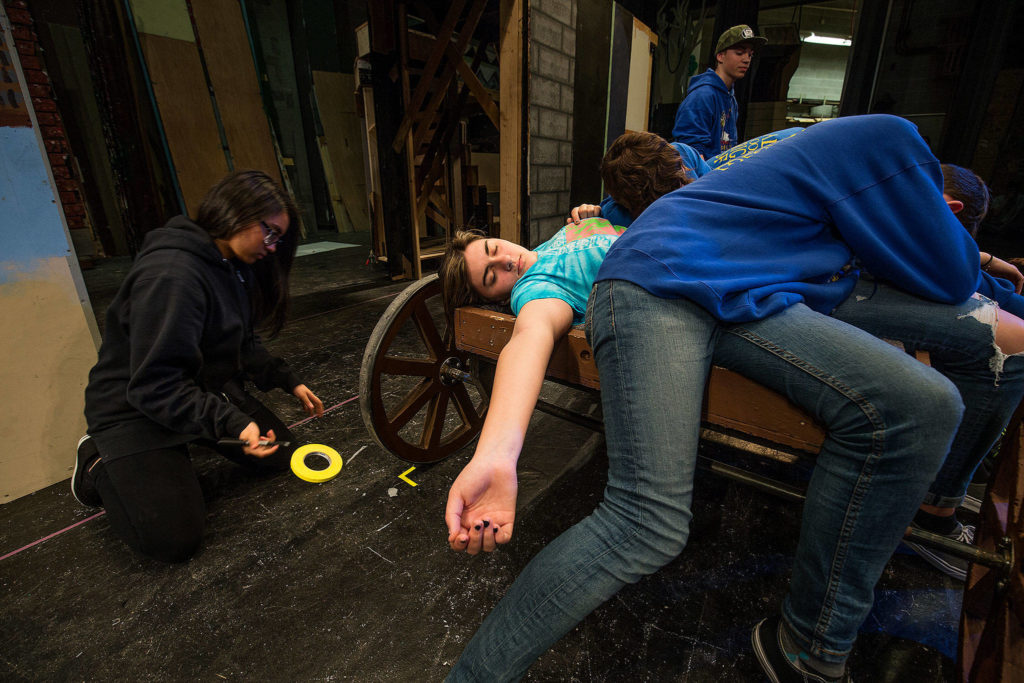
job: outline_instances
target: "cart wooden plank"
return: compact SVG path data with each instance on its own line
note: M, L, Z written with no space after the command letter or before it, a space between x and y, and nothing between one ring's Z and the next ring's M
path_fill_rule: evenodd
M702 419L708 425L744 434L801 451L816 453L823 443L825 432L812 416L790 402L780 394L725 368L714 367L705 391ZM463 307L456 310L455 332L457 349L495 360L511 337L516 316L475 307ZM594 389L601 388L592 352L581 328L574 328L555 347L547 371L550 378Z

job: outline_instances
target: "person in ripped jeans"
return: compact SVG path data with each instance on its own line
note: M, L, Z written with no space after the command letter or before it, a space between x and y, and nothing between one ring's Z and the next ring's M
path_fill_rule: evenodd
M449 675L449 680L516 680L554 642L627 583L633 583L674 559L687 543L703 384L714 361L782 393L816 417L829 431L809 483L789 593L780 612L755 625L751 640L759 662L773 680L844 680L847 657L873 601L873 588L949 451L964 409L955 384L890 344L829 314L855 293L860 267L919 302L941 307L944 321L963 312L976 319L974 356L992 357L994 336L982 313L991 311L1005 332L1021 322L974 295L980 283L980 253L943 198L940 166L910 122L878 114L823 123L655 200L621 236L591 234L589 245L562 244L549 255L491 239L474 239L463 250L463 280L444 290L456 301L463 285L489 301L510 298L518 317L515 331L499 360L488 416L473 458L453 483L445 513L451 548L475 554L511 540L515 517L516 461L552 346L583 313L601 379L609 468L605 497L594 513L551 542L530 562L481 626ZM1006 355L1000 385L1020 385L1020 357ZM579 305L580 287L591 290L587 305ZM871 140L887 139L884 154ZM910 319L906 307L894 317Z

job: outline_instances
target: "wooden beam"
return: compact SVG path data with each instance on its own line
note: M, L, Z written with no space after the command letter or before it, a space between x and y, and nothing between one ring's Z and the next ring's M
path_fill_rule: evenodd
M449 58L445 68L435 84L436 89L433 96L424 111L425 117L418 122L413 139L417 147L422 143L437 116L441 108L441 102L447 95L447 90L457 70L457 64L465 65L463 55L482 15L485 5L485 0L475 0L461 29L456 45L447 51Z
M418 114L439 66L448 46L457 21L465 4L465 0L455 0L449 10L440 31L437 35L434 47L428 59L416 89L407 107L406 112L393 144L393 148L396 152L400 150L405 141L406 134L412 126L415 115Z
M444 170L444 162L451 157L448 152L452 138L461 121L461 112L465 106L469 90L468 85L461 88L455 102L447 108L447 112L436 132L425 155L421 171L416 177L417 187L431 187ZM470 71L474 72L478 68L488 44L480 43ZM496 115L497 108L492 101Z
M456 69L466 85L496 129L500 126L498 107L474 73L474 70L455 54L453 49L449 45L449 56L455 63ZM481 53L484 44L481 44Z
M500 194L500 237L516 244L522 243L522 198L524 183L524 164L527 146L523 128L523 103L526 99L524 88L524 38L526 0L500 0L499 39L499 96L500 108L499 115L500 165L501 171Z
M412 226L411 242L412 250L410 263L403 263L403 268L407 277L417 280L422 279L422 272L420 254L420 212L416 200L416 190L414 174L415 162L415 155L412 140L412 133L407 128L406 136L405 157L406 157L410 215ZM408 46L408 24L405 2L398 3L400 71L402 84L402 100L407 103L410 98ZM396 151L401 147L391 147Z
M496 129L499 125L497 105L475 75L476 71L487 46L491 43L480 41L477 47L477 53L472 66L468 66L463 58L464 49L457 49L449 43L445 44L446 54L451 64L454 64L457 71ZM477 7L473 6L462 31L474 33L476 24L479 20L479 16L474 17ZM437 22L429 8L423 5L422 11L428 27L432 31L437 31ZM478 0L480 15L485 8L485 0ZM473 27L470 32L469 27L471 22Z

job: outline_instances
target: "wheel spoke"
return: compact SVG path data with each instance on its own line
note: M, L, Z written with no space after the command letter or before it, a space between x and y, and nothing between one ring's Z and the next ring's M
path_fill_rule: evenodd
M422 359L391 356L386 356L380 359L379 366L380 374L426 377L434 375L435 365L434 361Z
M424 426L420 442L420 447L428 449L436 448L440 442L444 427L448 403L448 391L440 391L432 398L424 420Z
M453 387L453 393L455 400L455 407L464 424L471 427L481 422L482 418L475 405L464 384L461 383Z
M397 410L395 416L388 420L390 428L396 433L409 422L429 399L439 391L438 383L425 378L408 394L402 404Z
M422 339L428 350L435 359L445 354L446 349L432 317L426 305L425 301L418 303L413 313L413 318Z

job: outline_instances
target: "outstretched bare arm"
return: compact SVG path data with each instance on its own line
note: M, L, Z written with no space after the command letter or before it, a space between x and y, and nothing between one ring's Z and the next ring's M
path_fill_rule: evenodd
M509 542L513 531L517 490L516 466L528 424L538 398L552 350L557 340L566 334L572 323L573 312L569 304L559 299L538 299L529 302L521 309L511 338L499 356L488 413L473 457L456 479L450 490L445 514L449 545L455 550L475 554L494 550L496 545Z

